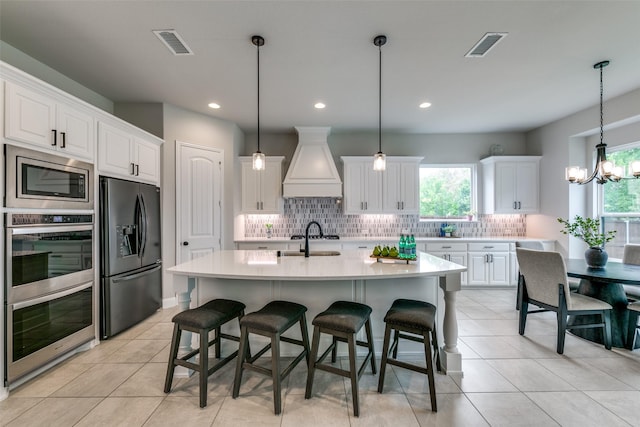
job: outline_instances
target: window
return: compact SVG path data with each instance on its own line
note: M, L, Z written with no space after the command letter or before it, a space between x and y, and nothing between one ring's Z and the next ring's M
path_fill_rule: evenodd
M476 207L476 167L472 164L451 164L447 165L422 165L420 169L420 217L425 220L438 219L465 219L468 214L475 213Z
M616 230L616 238L607 244L607 251L611 258L621 259L625 243L640 243L640 179L624 179L617 183L610 182L598 187L599 199L599 206L603 225L605 230ZM640 159L640 143L612 149L607 154L607 159L613 161L616 165L629 167L630 161Z

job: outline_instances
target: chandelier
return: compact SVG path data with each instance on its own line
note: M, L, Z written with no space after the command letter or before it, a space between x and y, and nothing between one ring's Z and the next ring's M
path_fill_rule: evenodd
M265 44L264 38L258 35L254 35L251 39L252 43L256 46L257 50L257 150L252 157L252 168L255 170L264 170L266 162L265 155L260 150L260 47Z
M376 171L384 171L386 168L386 157L381 148L382 138L382 133L381 129L382 117L382 58L381 47L386 43L387 39L385 35L379 35L374 38L374 45L378 47L379 51L379 93L378 138L379 151L374 156L373 169Z
M604 184L608 181L615 182L619 182L621 179L640 178L640 161L632 161L630 165L630 172L632 176L628 177L624 176L624 166L615 166L614 163L606 158L606 145L603 138L604 133L603 128L603 68L609 65L610 61L606 60L594 64L593 69L600 69L600 143L596 145L596 159L594 171L589 176L587 169L577 166L570 166L565 169L565 179L571 183L586 184L594 180L599 184Z

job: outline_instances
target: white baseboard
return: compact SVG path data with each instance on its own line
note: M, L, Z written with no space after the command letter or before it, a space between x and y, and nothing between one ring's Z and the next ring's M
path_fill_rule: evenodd
M177 305L177 299L174 295L174 297L168 298L164 298L162 301L162 308L164 309L173 307Z

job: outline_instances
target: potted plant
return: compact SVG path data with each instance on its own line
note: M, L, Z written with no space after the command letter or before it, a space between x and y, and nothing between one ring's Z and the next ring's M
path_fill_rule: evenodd
M473 221L474 216L476 213L475 211L471 210L466 212L467 220L469 221Z
M561 218L557 218L558 222L561 223L564 227L561 233L575 237L584 241L589 247L585 253L585 259L589 267L594 268L604 268L608 259L608 255L604 249L604 245L615 238L616 230L602 232L599 219L585 218L577 215L572 222Z
M272 237L272 233L273 225L272 223L265 223L266 231L267 238L271 238Z
M443 230L445 234L445 237L451 237L452 233L457 229L455 225L447 225L443 227Z

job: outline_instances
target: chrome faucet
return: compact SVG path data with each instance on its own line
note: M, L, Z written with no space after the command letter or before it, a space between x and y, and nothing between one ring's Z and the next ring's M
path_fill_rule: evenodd
M322 229L320 224L316 221L312 221L308 223L308 224L305 231L305 250L304 248L305 257L309 257L309 231L310 227L314 224L317 225L320 232L320 237L324 236L323 235Z

